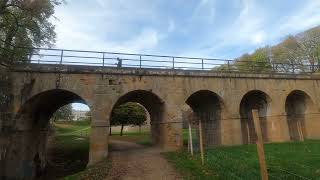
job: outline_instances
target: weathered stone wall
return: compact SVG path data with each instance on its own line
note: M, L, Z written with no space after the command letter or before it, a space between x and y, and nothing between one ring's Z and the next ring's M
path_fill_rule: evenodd
M0 65L0 132L3 132L8 131L8 127L10 126L10 122L11 104L10 106L12 96L11 93L11 83L10 72L8 68L8 67Z
M219 121L218 143L225 145L243 144L240 109L241 102L247 93L253 91L260 91L266 94L268 98L267 107L263 107L264 113L267 117L264 123L267 142L274 142L289 141L290 137L287 120L286 103L287 96L294 90L300 90L310 97L312 102L308 103L308 114L304 116L305 137L311 139L320 139L320 132L316 129L320 128L319 104L320 76L312 75L293 75L225 73L194 71L157 70L102 68L79 66L65 66L35 65L29 66L17 67L12 75L13 91L13 120L15 128L32 128L28 122L34 120L32 110L40 107L47 107L51 112L64 103L65 93L74 94L68 97L69 103L81 98L92 110L92 132L90 136L90 159L89 164L93 164L107 156L108 151L107 146L108 142L109 120L112 109L118 103L129 101L134 101L146 106L151 116L153 137L156 142L165 149L176 149L182 146L182 130L183 114L187 99L196 92L203 90L212 91L219 100L221 110L215 111L212 115L219 113L219 118L212 118ZM25 104L30 102L33 104L30 113L23 108ZM48 92L53 90L57 93L48 100ZM27 137L25 143L21 143L20 146L27 146ZM37 148L41 150L41 142ZM201 104L201 101L195 103ZM210 128L205 130L209 132Z
M12 97L10 72L7 66L0 65L0 179L3 179L1 178L4 174L4 168L5 158L7 153L7 149L9 141L8 137L10 129L11 119L11 111L12 113L11 104L11 99Z

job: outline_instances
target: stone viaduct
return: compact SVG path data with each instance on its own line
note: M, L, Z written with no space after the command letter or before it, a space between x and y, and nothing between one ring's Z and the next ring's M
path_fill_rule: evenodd
M153 144L159 146L166 150L173 150L182 147L182 123L185 119L184 113L193 112L197 118L206 122L205 133L205 142L210 145L234 145L252 143L255 139L250 111L254 108L259 109L262 125L263 135L265 142L277 142L307 139L320 139L320 75L274 74L264 74L204 71L188 71L164 69L145 69L94 67L70 65L44 65L30 64L17 66L10 71L10 83L11 104L9 110L1 109L2 115L0 120L2 149L6 149L5 159L5 168L7 176L16 176L20 174L24 166L34 159L36 153L44 163L45 157L46 140L48 132L48 123L51 116L56 110L64 105L75 102L81 102L87 104L91 109L92 117L90 141L89 164L93 164L105 158L108 154L108 143L109 121L111 112L114 107L126 102L138 102L148 110L151 118L151 131Z

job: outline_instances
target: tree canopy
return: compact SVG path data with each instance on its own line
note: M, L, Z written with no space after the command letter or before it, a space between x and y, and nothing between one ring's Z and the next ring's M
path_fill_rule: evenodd
M66 105L60 108L54 113L52 117L53 121L61 120L66 121L71 121L73 119L72 106L73 105L70 104Z
M314 72L320 70L320 26L313 28L308 30L294 36L292 35L287 36L283 41L276 45L272 46L267 46L256 49L252 54L244 54L238 58L237 57L231 66L231 70L251 72L268 72L272 71L289 72ZM215 68L212 70L224 70L228 67L224 66Z
M1 0L0 3L0 58L1 56L0 63L9 63L9 60L26 60L28 59L27 55L33 52L29 48L38 47L51 47L55 42L56 34L54 30L55 27L50 20L53 16L54 12L54 7L61 4L63 0Z
M123 126L128 125L135 125L139 126L143 125L146 121L147 118L146 115L144 108L139 105L136 103L132 102L128 102L117 107L112 111L111 120L111 126L117 125L121 125L121 130L120 134L122 137L123 131Z

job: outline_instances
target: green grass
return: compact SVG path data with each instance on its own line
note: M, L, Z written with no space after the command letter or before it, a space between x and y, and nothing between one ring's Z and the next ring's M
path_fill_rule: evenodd
M260 175L256 145L241 145L243 146L223 147L219 147L206 149L205 154L205 165L202 167L200 159L198 152L193 159L186 151L165 153L166 157L171 161L186 179L259 179ZM280 143L265 144L265 150L269 179L320 179L320 141L309 141L302 142Z
M55 128L55 136L70 135L77 135L81 136L89 135L90 131L90 122L86 121L73 121L69 122L54 122L53 124Z
M188 145L189 131L188 129L183 129L183 135L182 133L183 137L183 145L186 146ZM197 130L193 128L191 131L192 137L193 142L196 142L197 138L196 131Z
M73 122L57 122L53 123L54 127L54 135L53 140L54 144L53 151L55 153L51 154L56 157L54 160L55 164L59 164L61 170L54 172L57 178L61 178L69 180L80 179L104 179L108 173L108 169L111 169L111 165L110 161L106 159L106 160L91 167L86 167L88 157L89 147L89 140L90 126L89 122L83 121L77 121ZM150 133L148 132L125 132L121 137L118 133L108 137L115 139L133 142L147 146L151 146ZM53 177L50 174L49 177Z
M109 135L110 139L122 140L125 141L134 142L138 144L140 144L146 146L152 146L151 138L150 137L150 133L148 132L140 132L142 133L136 132L126 132L122 135L124 136L120 136L117 132L117 134L112 134L114 135L110 136Z
M50 177L61 178L67 175L73 174L85 170L88 161L89 145L89 137L86 135L90 132L90 127L88 122L83 122L78 121L76 122L67 122L69 123L61 122L57 122L53 123L54 129L54 136L51 138L50 143L49 154L50 160L48 164L48 169L50 169L46 177Z

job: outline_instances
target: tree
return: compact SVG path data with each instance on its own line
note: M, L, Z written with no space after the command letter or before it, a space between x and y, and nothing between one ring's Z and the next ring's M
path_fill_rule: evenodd
M54 7L61 4L63 0L0 0L0 62L9 64L9 60L28 60L28 54L35 52L30 48L37 47L51 47L55 43L55 39L56 35L54 31L55 26L51 23L50 18L52 18L54 13Z
M250 54L247 53L243 55L235 60L234 65L239 71L252 72L261 72L270 71L272 66L271 66L269 57L268 53L269 49L269 47L262 47L264 48L260 48L254 51L254 53Z
M139 133L141 133L141 126L145 124L146 124L146 119L147 119L145 110L142 106L141 108L141 105L135 104L133 107L135 111L135 118L134 116L132 124L136 126L139 126Z
M136 103L130 102L117 106L112 112L111 119L111 126L117 125L121 125L121 129L120 134L122 137L123 133L123 127L126 125L137 125L141 126L146 120L146 115L144 110L141 106Z
M73 105L69 104L67 105L66 105L60 108L54 113L52 117L53 121L61 120L70 121L73 119L72 106Z
M279 72L293 72L297 73L304 72L314 72L320 70L320 26L313 28L294 36L290 35L281 42L275 46L269 47L258 48L254 53L250 54L245 54L235 60L234 65L241 71L245 70L246 71L263 72L268 71L272 69Z
M299 46L299 47L303 53L304 60L306 60L310 65L310 71L314 72L316 67L315 65L316 63L318 68L319 67L320 57L319 53L320 45L320 26L314 28L312 28L296 36Z

